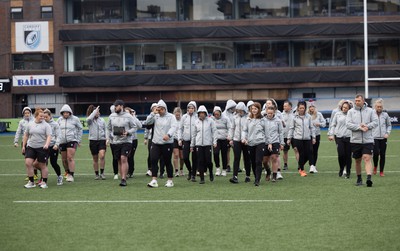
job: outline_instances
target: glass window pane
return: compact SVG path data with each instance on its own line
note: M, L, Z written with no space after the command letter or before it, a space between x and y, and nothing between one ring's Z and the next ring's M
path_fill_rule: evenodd
M13 70L40 70L53 69L53 54L14 54L16 55L12 55L13 65Z
M193 0L193 20L216 20L233 19L233 0Z
M343 66L347 64L347 50L346 41L330 40L324 41L301 41L293 43L294 52L294 66L312 67L317 66L317 67L324 66Z
M137 0L136 13L135 20L140 21L172 21L176 20L176 0Z
M165 70L169 69L173 70L177 68L176 48L174 44L143 44L139 45L129 45L125 46L125 70Z
M217 42L215 43L186 44L182 44L182 69L223 69L234 68L234 64L233 43L229 42Z
M289 51L288 42L258 42L256 43L238 43L236 47L237 47L237 68L256 68L279 67L289 67Z
M289 11L289 1L285 0L286 1L278 0L239 0L239 18L244 19L256 19L272 17L288 17Z

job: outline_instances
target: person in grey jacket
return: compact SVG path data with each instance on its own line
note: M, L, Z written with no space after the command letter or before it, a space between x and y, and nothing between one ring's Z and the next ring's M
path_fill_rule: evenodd
M132 147L131 152L128 158L128 172L127 176L128 178L132 178L135 170L135 155L137 148L138 144L137 131L138 130L141 128L142 128L142 124L136 116L136 111L133 109L129 107L125 107L125 111L130 114L135 122L136 131L132 134Z
M281 120L276 116L276 108L269 106L271 107L267 107L266 114L264 124L266 147L265 154L264 158L266 158L265 162L269 163L271 159L272 171L272 182L283 178L279 178L280 170L280 160L279 155L281 150L283 150L284 144L284 135L283 124Z
M237 103L234 100L230 99L226 101L226 104L225 109L221 115L229 119L231 124L232 125L234 118ZM231 147L229 143L228 145L227 158L227 172L231 172L230 161L230 151ZM240 169L239 172L241 171Z
M86 114L87 116L86 121L88 126L89 132L89 146L91 153L93 161L93 167L95 174L95 180L103 179L104 181L106 178L104 172L105 164L106 142L106 124L103 118L100 117L100 106L95 107L94 105L90 105L87 110ZM99 172L99 165L100 167L100 175Z
M254 185L259 186L261 176L262 172L262 163L264 155L266 145L265 144L265 119L261 114L261 104L255 101L250 107L249 115L241 133L242 143L247 145L249 156L250 161L253 173L255 177Z
M319 128L324 128L326 125L326 121L322 114L323 113L318 112L316 105L314 101L309 102L309 107L308 112L311 116L313 125L314 125L316 138L316 142L313 146L313 158L311 163L310 164L310 173L317 173L316 162L317 164L319 145L320 145L321 129Z
M339 169L339 177L351 178L350 177L352 163L350 138L352 132L347 128L346 123L346 118L348 112L353 106L351 101L342 101L340 107L341 111L336 112L330 123L328 134L328 139L331 141L335 140L338 155Z
M244 163L246 174L245 182L250 182L251 165L247 146L242 141L242 131L244 127L247 122L247 107L243 102L239 102L236 107L236 114L234 118L233 122L229 131L228 138L230 144L233 148L234 154L234 167L233 176L230 180L231 183L238 183L238 176L241 154L243 154Z
M217 140L217 144L213 151L214 162L216 166L216 176L226 176L227 171L228 159L228 147L229 143L227 139L228 137L228 132L231 126L231 120L226 117L222 115L222 111L219 106L215 106L213 110L213 116L211 117L214 121L216 125L217 130L216 135ZM222 173L220 167L220 156L221 154L222 166Z
M152 142L151 141L153 133L153 124L151 125L146 125L146 123L144 123L145 128L144 135L144 145L148 146L147 147L148 152L147 163L147 167L148 169L146 173L146 176L152 176L151 170L152 170L151 164L150 151ZM152 103L151 107L150 108L150 113L152 112L157 113L157 103ZM160 166L164 166L164 163L162 159L160 161ZM149 114L148 117L150 116Z
M209 170L210 181L214 180L213 170L212 155L212 146L216 147L217 141L216 134L217 128L216 128L214 120L208 117L208 113L206 107L202 105L199 108L197 112L199 118L195 121L194 130L192 135L191 144L191 151L195 151L197 155L197 166L199 171L200 179L200 184L205 184L204 175L204 171Z
M114 149L113 158L118 160L118 164L120 167L121 177L120 186L124 187L127 185L126 180L127 175L128 171L128 158L130 154L132 147L132 135L135 134L137 129L135 125L135 122L132 116L124 110L124 105L125 105L123 100L116 100L114 103L115 108L115 112L110 115L106 128L106 136L108 143L111 139L113 144Z
M282 120L283 128L284 134L283 132L285 145L283 151L284 170L288 170L288 153L290 149L290 145L286 144L288 136L289 126L292 122L293 118L292 104L290 101L286 100L283 105ZM299 152L295 151L295 157L298 162L298 153Z
M167 174L168 179L164 187L173 187L174 185L172 180L173 178L173 168L171 160L173 149L173 136L177 129L177 125L176 120L174 115L168 112L166 103L161 99L157 104L157 108L158 112L157 114L153 112L147 117L146 121L146 125L150 125L153 124L153 133L151 151L150 153L152 166L152 180L148 183L148 187L154 188L158 187L157 177L158 169L158 163L161 158L163 158L165 163Z
M185 165L188 170L188 175L187 180L192 179L193 182L195 179L197 168L197 159L196 152L192 152L191 156L192 160L190 162L190 149L191 141L194 130L194 124L198 117L196 110L197 110L197 105L195 101L190 101L187 106L187 113L183 115L180 121L178 131L178 142L179 146L182 146L183 158Z
M378 126L372 129L374 140L374 151L373 158L374 166L373 173L376 174L377 172L378 163L379 161L380 175L382 178L384 175L384 171L386 155L387 143L387 139L389 138L392 128L390 118L387 112L383 112L383 99L379 99L375 101L374 110L378 118Z
M362 181L361 172L361 164L362 160L364 161L366 174L367 174L367 186L371 188L373 183L371 177L372 171L372 167L371 158L373 153L374 145L374 140L372 130L374 128L378 125L378 118L375 112L365 104L365 100L363 95L359 94L355 98L355 106L351 109L349 111L346 118L346 125L348 129L352 131L351 140L353 157L355 160L355 165L357 177L356 185L359 186L363 185Z
M72 110L69 105L65 104L60 111L61 116L58 118L57 122L60 127L60 134L57 138L56 145L60 150L62 158L62 162L67 175L66 179L68 183L74 181L75 164L75 160L74 160L76 149L81 142L82 136L82 125L78 117L74 116Z
M58 149L55 146L57 137L59 137L60 133L60 131L58 123L53 120L52 115L50 110L46 109L44 111L44 117L45 121L49 124L52 130L52 135L49 147L49 156L50 162L57 176L57 185L62 185L63 183L63 177L61 174L61 168L58 164L57 162L59 153Z
M288 137L288 144L293 143L293 147L296 148L299 153L298 168L299 175L303 177L308 176L304 170L304 166L307 161L312 162L313 155L312 154L312 144L315 144L315 129L312 123L312 119L310 115L306 113L307 105L305 101L299 101L297 105L297 111L295 115L289 128Z

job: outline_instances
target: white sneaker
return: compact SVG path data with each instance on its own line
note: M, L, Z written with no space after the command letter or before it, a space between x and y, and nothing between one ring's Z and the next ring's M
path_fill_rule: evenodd
M156 188L158 187L158 183L157 180L153 179L154 180L150 180L152 181L146 185L149 187Z
M46 183L44 182L43 182L38 186L43 189L47 189L48 187Z
M63 185L63 176L61 175L57 177L57 184L58 186Z
M318 173L318 171L315 165L314 167L314 173Z
M278 180L282 180L283 178L283 177L280 171L278 171L277 174L277 178Z
M36 187L35 183L33 182L27 181L29 182L25 185L24 186L24 187L29 189L32 188Z
M107 179L106 178L105 174L103 172L101 175L100 173L100 178L103 180Z
M226 170L223 170L221 174L221 176L222 176L226 177L227 173Z
M216 174L216 176L220 176L221 175L221 171L220 168L216 168L215 176Z
M311 165L309 171L309 173L314 173L315 171L315 166L313 165Z
M152 175L152 171L150 170L149 169L146 173L146 175L151 177Z
M118 178L118 174L115 174L113 179L116 180L120 179Z
M73 176L70 174L68 174L66 180L68 182L74 182L74 176Z
M179 177L179 175L180 177L179 172L175 172L175 177Z
M346 177L347 173L346 170L344 170L342 176L342 177Z
M169 188L174 186L173 181L171 180L167 180L166 185L165 183L165 187L168 187Z
M46 184L45 183L41 178L39 183L36 184L40 187L42 184Z

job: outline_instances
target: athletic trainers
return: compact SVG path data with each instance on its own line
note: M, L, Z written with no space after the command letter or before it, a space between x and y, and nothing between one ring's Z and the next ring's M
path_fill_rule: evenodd
M153 171L149 170L146 172L146 176L150 176L151 177L152 176L152 172Z
M100 178L103 180L107 179L106 178L105 174L103 172L101 175L100 173ZM132 174L132 176L133 176L133 175Z
M41 178L37 184L39 187L43 184L45 184L45 183Z
M373 183L372 180L368 180L366 181L367 187L372 187Z
M227 171L226 170L222 170L221 175L222 176L226 177L227 173Z
M237 176L235 176L229 180L230 182L235 184L239 183L238 180Z
M286 170L284 171L288 170L288 165L286 164L284 164L283 170Z
M95 180L99 180L100 178L99 174L98 176L97 174L95 177Z
M363 185L362 180L363 179L358 179L355 185L358 186L362 186Z
M227 165L226 173L227 172L231 172L231 168L230 165Z
M385 177L384 172L380 172L380 177L384 177L384 175Z
M299 170L299 173L301 177L306 177L307 175L307 173L303 170Z
M276 176L277 180L282 180L283 178L283 177L280 171L277 172L277 178Z
M347 175L347 174L346 170L343 170L342 177Z
M246 176L245 181L245 183L247 183L251 182L251 180L249 176Z
M23 186L28 189L36 187L37 186L33 183L35 182L30 182L30 181L25 185Z
M119 185L120 186L124 187L127 186L126 180L125 179L121 179L121 181Z
M38 186L43 189L47 189L48 187L46 183L44 182L43 182Z
M216 176L220 176L221 174L221 169L220 168L216 168L215 176L216 174Z
M315 166L313 165L311 165L310 168L309 173L317 173L318 172Z
M175 177L179 177L180 176L178 171L175 172Z
M120 179L118 178L118 174L115 174L113 179L116 180Z
M66 180L68 182L74 182L74 176L73 176L70 174L68 174Z
M174 185L172 180L167 180L166 185L165 183L165 187L166 187L170 188L174 186Z
M377 167L374 167L373 170L373 174L376 175L377 173Z
M147 186L153 188L157 188L158 186L157 180L153 179L152 181L151 179L151 182L147 184Z
M57 177L57 184L58 186L63 185L63 176L61 175Z

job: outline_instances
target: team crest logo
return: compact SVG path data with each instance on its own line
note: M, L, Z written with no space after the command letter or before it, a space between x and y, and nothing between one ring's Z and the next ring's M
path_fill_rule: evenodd
M40 29L41 29L40 25L25 25L24 28L24 34L25 44L28 48L32 49L36 49L39 46L41 37Z

